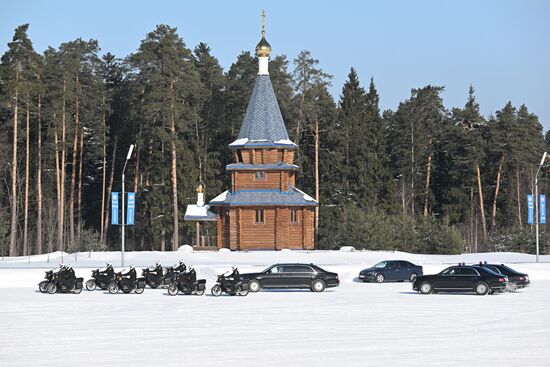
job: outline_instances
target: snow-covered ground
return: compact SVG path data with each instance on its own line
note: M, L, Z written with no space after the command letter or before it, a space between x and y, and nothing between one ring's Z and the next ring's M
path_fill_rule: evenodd
M199 277L207 278L207 295L170 297L164 289L146 289L142 295L111 295L102 291L49 295L38 293L37 286L47 268L55 267L61 260L60 253L0 260L0 366L150 366L380 366L550 366L550 256L541 256L541 263L535 264L533 256L513 253L472 254L456 256L421 255L387 252L336 252L266 251L258 252L224 253L144 252L126 254L126 263L139 267L151 265L158 259L165 265L173 265L180 259L197 267ZM450 264L483 260L506 263L529 274L532 282L531 288L514 293L486 296L455 294L420 295L412 292L410 283L371 284L357 282L355 278L360 270L381 260L400 258L424 265L424 273L438 272ZM244 297L211 297L209 292L216 275L237 264L242 272L259 270L275 262L312 262L340 274L341 286L319 294L308 291L266 291ZM89 278L91 268L102 266L107 260L120 265L120 253L110 252L63 256L63 262L75 266L77 276Z

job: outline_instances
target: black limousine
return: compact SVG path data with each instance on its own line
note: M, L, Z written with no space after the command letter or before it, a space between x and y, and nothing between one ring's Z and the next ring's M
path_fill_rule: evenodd
M263 289L289 289L293 288L300 289L309 289L315 292L322 292L326 288L335 287L339 285L338 273L329 272L313 264L287 263L289 264L275 264L258 273L249 273L241 274L242 279L249 282L249 290L252 292L257 292Z
M498 274L485 267L460 265L449 267L437 274L431 275L418 276L413 284L413 290L418 291L423 294L436 293L440 291L445 292L474 292L480 295L484 295L498 291L500 292L505 290L508 284L508 278L502 274Z

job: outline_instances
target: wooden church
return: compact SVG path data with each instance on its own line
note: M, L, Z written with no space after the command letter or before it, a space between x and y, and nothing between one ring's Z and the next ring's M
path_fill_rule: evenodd
M232 153L233 164L228 164L226 168L231 180L231 188L210 201L209 206L215 210L217 215L217 247L235 250L246 250L315 249L314 229L315 225L315 208L319 202L295 187L298 168L294 163L294 155L297 145L290 141L271 82L268 70L268 63L271 47L265 37L265 26L262 20L262 37L256 48L256 54L259 59L259 70L238 137L229 147Z

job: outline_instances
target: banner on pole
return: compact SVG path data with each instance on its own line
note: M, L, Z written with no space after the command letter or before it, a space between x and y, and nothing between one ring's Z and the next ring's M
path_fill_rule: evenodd
M527 220L528 224L533 224L534 220L534 203L533 196L534 195L530 194L528 196L527 194L528 212L528 216Z
M111 195L111 209L112 207L111 214L111 224L114 225L118 225L119 223L119 193L117 192L112 192Z
M546 202L545 195L540 195L540 224L546 224Z
M127 219L126 224L129 225L134 225L135 209L135 192L128 192L127 202Z

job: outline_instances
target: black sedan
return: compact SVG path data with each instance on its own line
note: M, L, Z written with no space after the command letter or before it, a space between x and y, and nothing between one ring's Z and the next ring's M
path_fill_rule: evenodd
M423 270L422 266L415 265L407 261L399 260L391 260L387 261L383 261L373 266L373 267L362 270L359 274L359 279L365 282L374 281L381 283L387 281L407 281L414 282L416 277L423 274Z
M474 292L481 295L505 290L508 284L508 278L502 275L494 272L485 267L460 265L449 267L438 274L432 275L426 275L417 277L413 284L413 290L418 291L424 294L436 293L440 291L451 292Z
M508 277L509 284L507 288L511 291L524 288L529 286L530 282L528 274L522 273L515 270L503 264L490 264L486 263L480 263L479 267L480 266L485 267L494 272Z
M258 273L253 273L241 274L242 279L249 282L249 290L252 292L257 292L263 289L278 288L280 289L301 288L309 289L315 292L322 292L327 288L339 286L339 281L338 274L327 271L313 264L296 264L276 264L269 267L263 271Z

